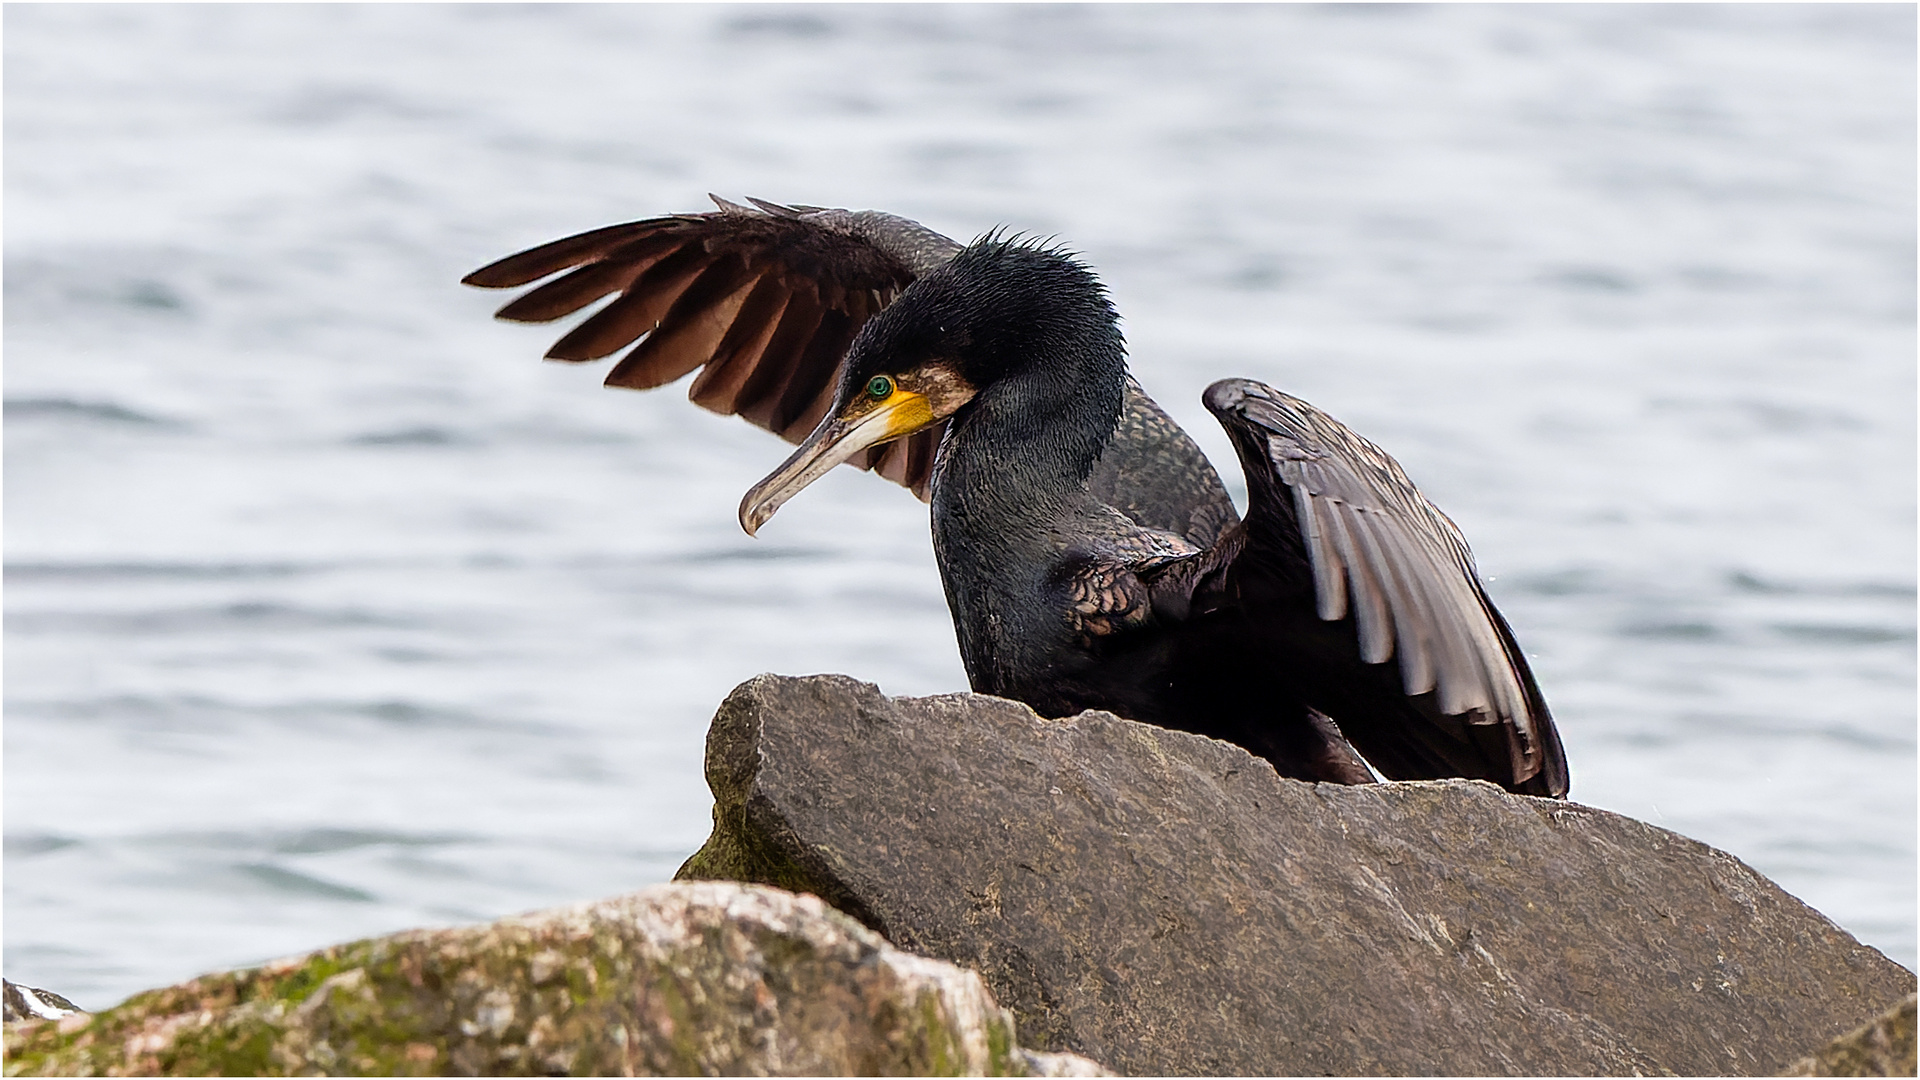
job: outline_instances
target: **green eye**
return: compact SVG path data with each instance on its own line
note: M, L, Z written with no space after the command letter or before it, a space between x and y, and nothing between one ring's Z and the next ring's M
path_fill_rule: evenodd
M876 399L883 399L891 395L894 389L894 382L885 375L874 377L867 385L866 389L869 395Z

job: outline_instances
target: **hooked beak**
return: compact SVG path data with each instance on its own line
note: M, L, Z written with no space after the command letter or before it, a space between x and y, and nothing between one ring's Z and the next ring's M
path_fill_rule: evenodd
M899 388L885 400L854 417L828 415L786 461L746 493L739 507L739 520L744 530L752 536L783 504L828 471L870 447L913 434L937 420L931 400L921 393Z

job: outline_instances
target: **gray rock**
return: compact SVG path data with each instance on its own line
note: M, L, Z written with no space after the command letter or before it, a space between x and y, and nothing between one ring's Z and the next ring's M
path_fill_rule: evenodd
M721 707L709 735L706 772L716 799L714 834L680 876L764 881L819 894L903 947L977 969L1032 1043L1084 1054L1128 1074L1763 1074L1777 1071L1913 990L1915 978L1730 856L1655 826L1577 804L1512 796L1485 782L1447 781L1348 787L1287 781L1236 746L1094 713L1048 722L1015 702L964 694L896 700L847 677L759 677L739 687Z
M1787 1076L1915 1076L1920 1060L1916 1053L1916 995L1911 995L1875 1019L1836 1039L1818 1053L1803 1059L1786 1070Z
M757 886L703 883L656 887L625 897L455 930L417 931L346 945L252 970L212 975L141 995L98 1015L7 1025L7 1075L1102 1075L1097 1065L1073 1056L1028 1052L1014 1043L1012 1021L972 972L901 952L818 899Z

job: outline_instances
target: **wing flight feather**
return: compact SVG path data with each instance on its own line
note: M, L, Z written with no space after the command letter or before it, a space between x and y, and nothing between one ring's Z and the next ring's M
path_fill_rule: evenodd
M642 221L611 225L547 243L497 261L471 273L462 279L464 284L487 288L510 288L528 284L567 268L586 265L598 261L630 241L649 235L657 221Z
M748 377L765 352L792 293L773 275L765 275L755 281L709 361L689 389L689 398L706 409L725 415L737 413L740 394Z

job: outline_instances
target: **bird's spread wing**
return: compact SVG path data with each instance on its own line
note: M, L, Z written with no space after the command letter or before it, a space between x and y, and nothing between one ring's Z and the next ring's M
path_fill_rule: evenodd
M842 359L860 328L917 277L950 258L961 245L906 219L875 212L785 206L756 200L753 208L715 198L717 212L667 216L606 227L541 245L476 270L462 281L485 288L513 288L548 279L500 309L498 318L543 323L577 312L609 296L616 297L558 340L546 357L575 362L604 358L632 345L606 378L608 385L650 390L704 367L688 391L691 400L717 413L736 414L797 444L805 438L829 408ZM872 450L852 462L910 488L924 500L934 457L945 423Z
M1204 400L1232 436L1248 476L1251 503L1248 524L1250 540L1260 528L1255 519L1298 531L1292 542L1303 546L1311 568L1313 597L1320 621L1352 620L1361 662L1379 665L1397 656L1401 688L1409 698L1426 694L1447 727L1504 728L1513 781L1545 795L1566 791L1565 760L1550 715L1510 630L1480 586L1469 550L1457 527L1416 489L1389 454L1300 399L1248 380L1227 380L1210 386Z

